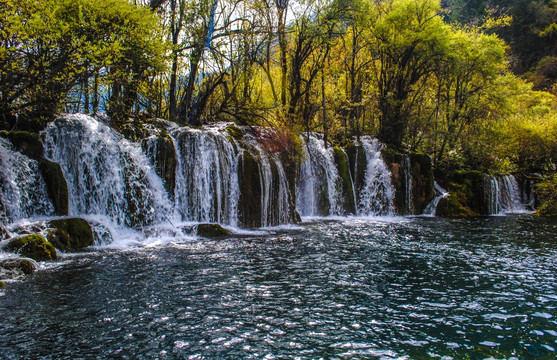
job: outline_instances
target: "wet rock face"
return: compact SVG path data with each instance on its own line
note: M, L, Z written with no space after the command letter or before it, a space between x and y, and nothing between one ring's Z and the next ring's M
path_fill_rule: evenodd
M353 185L348 164L347 156L343 150L337 146L333 148L335 161L340 177L342 181L342 192L344 200L344 214L350 214L352 215L356 213Z
M46 184L48 197L49 197L54 207L54 214L59 216L68 215L68 201L69 201L67 184L62 172L60 165L50 161L44 157L44 149L42 141L39 134L23 131L9 132L2 132L2 136L10 140L15 150L32 159L38 161L39 165L39 170Z
M395 205L396 211L399 215L414 214L422 214L424 210L434 197L434 177L431 159L428 155L420 153L415 153L403 154L389 148L385 148L382 152L383 157L391 172L392 182L395 189Z
M409 154L411 166L412 186L414 190L412 193L413 197L412 201L413 201L414 214L422 214L424 210L434 197L435 193L434 186L434 176L431 158L429 155L421 153L411 153Z
M57 164L44 158L39 161L39 168L42 174L46 184L48 196L50 197L55 210L55 215L62 216L69 214L69 200L68 187L61 168L59 164Z
M56 250L53 245L46 240L42 235L35 234L21 237L10 240L4 249L8 251L16 252L22 256L30 258L36 261L42 261L53 260L57 258Z
M94 238L92 229L88 222L80 218L70 218L68 219L53 220L48 223L48 239L55 247L63 251L71 251L80 250L94 244Z
M164 186L171 198L173 198L176 184L176 166L177 164L175 147L173 139L165 132L162 132L147 139L142 142L142 147L154 166L155 167L155 171L163 181Z
M436 215L446 217L463 217L478 216L486 213L483 174L478 171L469 171L459 170L451 174L445 179L446 187L450 194L447 198L441 199L438 205Z
M240 227L253 228L262 227L261 218L261 202L260 200L262 195L261 180L258 161L245 149L239 164L239 172L238 176L240 193L238 208L238 219Z

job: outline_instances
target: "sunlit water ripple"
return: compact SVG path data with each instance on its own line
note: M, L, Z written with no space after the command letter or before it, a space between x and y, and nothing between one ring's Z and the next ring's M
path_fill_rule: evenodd
M261 358L289 359L294 358L392 358L413 359L442 357L446 359L481 358L554 359L557 346L557 221L521 216L517 217L494 217L469 220L446 220L434 218L408 218L391 221L370 220L318 221L273 235L259 235L221 240L203 240L160 247L123 250L96 250L88 254L67 258L60 267L39 271L27 281L10 285L0 299L0 358L105 358L144 359Z

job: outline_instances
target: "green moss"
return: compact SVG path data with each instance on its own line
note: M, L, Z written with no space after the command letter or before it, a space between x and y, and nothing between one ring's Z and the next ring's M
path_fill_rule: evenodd
M15 131L13 132L2 132L2 136L7 137L12 143L15 149L25 155L33 159L38 160L42 158L44 154L44 150L42 142L40 137L38 133L33 133L25 131Z
M539 205L535 215L544 216L557 216L557 174L549 177L544 180L536 185L535 189L535 193L537 197Z
M446 182L448 180L447 189L451 195L446 198L441 200L437 208L437 215L449 217L463 217L478 216L483 214L487 214L484 186L484 175L480 171L458 170L446 177Z
M444 198L440 199L436 211L436 215L442 217L469 217L478 216L479 214L473 211L468 207L462 204L461 199L461 193L451 193L450 195Z
M0 268L4 269L10 272L15 273L28 275L32 273L36 270L36 266L31 260L27 259L23 259L19 258L20 259L10 259L4 260L0 262Z
M350 170L348 164L347 157L344 151L340 147L336 146L333 149L335 162L340 176L342 180L344 205L346 213L351 214L355 214L356 212L353 186L350 174Z
M6 283L2 281L0 281L0 288L2 288L6 286Z
M220 237L227 236L231 235L230 231L222 227L221 225L217 224L213 224L203 223L205 224L201 224L197 225L197 235L199 236L211 238L216 237Z
M39 261L52 260L57 258L56 250L53 245L48 242L42 235L34 234L35 235L30 235L13 239L6 245L5 250L17 252L21 255Z
M69 203L68 186L61 169L60 165L43 158L39 162L39 168L45 181L47 189L47 193L52 202L55 209L55 214L61 216L69 214Z
M88 222L80 218L70 218L68 219L53 220L48 223L50 229L48 235L49 240L54 246L63 251L68 251L79 250L87 247L93 245L94 241L93 233L91 227Z
M244 135L242 130L236 126L234 125L228 125L225 129L228 134L237 141L242 141Z

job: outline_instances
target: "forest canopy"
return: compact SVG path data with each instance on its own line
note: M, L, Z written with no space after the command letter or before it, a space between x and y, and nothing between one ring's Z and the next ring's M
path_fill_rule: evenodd
M454 0L442 4L436 0L243 0L165 0L137 1L115 0L4 0L0 2L0 108L3 129L38 130L60 112L107 113L116 129L132 118L161 118L189 126L218 121L279 127L295 133L318 130L331 142L341 144L353 137L370 134L400 150L422 151L431 155L437 168L457 167L496 172L522 171L539 172L555 171L557 124L554 84L557 62L554 57L555 7L553 2L507 1L503 4Z

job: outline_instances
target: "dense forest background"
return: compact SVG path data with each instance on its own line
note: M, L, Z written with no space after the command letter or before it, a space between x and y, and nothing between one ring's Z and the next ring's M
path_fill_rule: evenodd
M1 0L0 5L0 117L2 129L38 131L61 112L107 113L113 127L134 137L134 129L157 117L185 125L195 126L216 121L229 121L244 125L272 126L282 130L283 139L274 139L277 145L297 149L296 135L306 131L321 131L327 140L339 145L366 133L401 151L423 151L431 156L437 169L469 168L494 173L521 172L545 177L545 197L557 192L554 176L557 153L557 52L557 0L390 0L59 0Z

